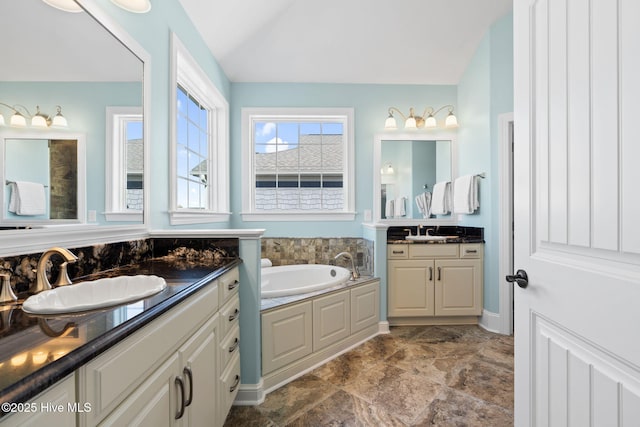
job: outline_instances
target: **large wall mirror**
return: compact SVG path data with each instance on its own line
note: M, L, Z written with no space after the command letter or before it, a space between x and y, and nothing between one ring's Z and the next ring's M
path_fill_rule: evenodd
M4 44L0 72L0 102L10 106L0 105L6 124L1 130L12 135L3 139L3 210L1 216L4 224L11 221L23 225L47 226L47 235L55 236L57 225L66 225L60 235L69 236L69 221L82 233L89 229L98 229L94 237L111 228L111 235L117 235L115 228L143 229L148 215L148 174L145 170L148 157L148 99L150 83L149 54L109 14L93 1L76 0L82 10L76 14L52 7L42 0L22 0L0 4L0 32L8 42ZM77 205L75 218L53 218L49 198L52 187L47 187L47 214L32 219L38 221L31 224L25 216L17 219L8 209L9 185L5 182L17 179L43 181L43 177L12 178L7 162L14 156L13 146L20 140L37 151L34 156L46 157L40 147L65 138L64 133L81 134L86 148L86 176L79 176L76 181L59 182L56 186L72 185L76 188L62 188L64 194L85 193L85 206ZM67 129L36 129L30 126L29 116L35 115L37 108L47 115L54 116L59 105L68 123ZM15 106L27 119L27 127L23 129L10 127L9 120ZM109 117L109 111L124 111L137 113L128 113L126 119ZM18 230L8 230L3 226L2 233L16 234ZM55 169L49 163L49 170L43 172L44 177ZM32 163L23 167L30 170L38 167ZM116 130L115 123L129 132ZM6 246L0 242L0 252Z
M431 192L436 182L451 181L457 176L457 142L453 133L386 133L376 135L374 142L374 218L378 221L390 223L417 224L436 223L440 224L456 222L452 215L427 215L417 199L426 192Z

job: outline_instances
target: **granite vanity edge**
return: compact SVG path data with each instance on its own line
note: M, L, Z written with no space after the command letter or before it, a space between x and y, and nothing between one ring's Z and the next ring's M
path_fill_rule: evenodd
M13 403L26 402L61 380L74 372L80 367L143 327L176 305L206 286L214 280L241 264L242 260L238 258L202 277L181 291L171 296L127 322L117 326L84 345L76 349L57 360L0 391L0 404L8 402ZM0 418L6 415L5 411L0 411Z

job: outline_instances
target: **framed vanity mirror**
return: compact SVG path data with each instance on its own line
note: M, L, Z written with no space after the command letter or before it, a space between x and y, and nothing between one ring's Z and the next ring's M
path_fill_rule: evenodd
M23 0L0 3L0 32L9 43L4 46L0 76L0 111L7 125L1 127L3 159L0 165L3 177L0 243L0 253L14 252L25 236L32 240L34 248L44 245L81 242L107 236L116 240L119 236L145 232L148 214L148 164L150 69L150 56L129 33L102 8L96 1L74 0L81 10L75 13L58 9L41 0ZM32 146L34 158L51 160L51 145L59 145L60 140L71 141L68 146L74 146L77 172L77 179L58 182L47 182L46 177L56 166L41 169L38 175L34 164L21 166L24 175L12 171L10 163L18 151ZM46 183L46 212L41 215L17 215L8 209L11 193L6 182L15 180ZM68 123L68 128L37 128L31 125L31 118L38 110L51 118L55 115L59 106ZM68 186L59 190L65 195L77 194L75 205L67 195L65 213L52 204L54 187ZM9 125L15 109L25 116L27 124L21 129ZM129 193L135 193L136 204L128 202ZM134 163L127 158L129 154L136 157ZM17 227L32 228L23 231Z
M39 133L29 133L1 132L0 137L0 164L4 164L0 176L4 185L0 186L0 198L2 205L0 212L0 223L5 226L36 226L42 224L76 224L85 222L86 200L86 168L85 164L86 152L85 136L83 134L59 133L54 136L46 136Z
M416 198L426 192L432 193L434 184L444 181L451 181L457 176L458 150L455 134L447 132L412 133L383 133L375 135L374 144L374 205L373 214L376 221L387 223L422 224L444 224L455 223L455 218L451 215L426 215Z

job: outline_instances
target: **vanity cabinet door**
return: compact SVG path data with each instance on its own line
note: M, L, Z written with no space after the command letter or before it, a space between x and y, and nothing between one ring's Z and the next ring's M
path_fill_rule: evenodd
M389 312L388 315L392 317L423 316L433 316L435 312L434 309L434 279L435 273L433 260L393 260L388 263Z
M279 309L262 314L262 336L263 374L269 373L312 353L312 302L308 302Z
M177 374L180 370L179 356L175 353L156 370L144 382L107 417L99 424L103 426L133 426L166 427L178 425L176 415L179 408L180 395L181 391L176 383Z
M435 287L435 314L445 316L477 316L481 314L482 306L482 261L477 259L463 259L459 260L436 260L435 265L436 274Z
M181 371L179 372L184 382L185 394L184 398L185 410L183 417L184 425L196 427L210 425L220 411L217 405L219 393L218 374L219 370L218 327L219 329L218 315L215 315L192 336L179 350Z

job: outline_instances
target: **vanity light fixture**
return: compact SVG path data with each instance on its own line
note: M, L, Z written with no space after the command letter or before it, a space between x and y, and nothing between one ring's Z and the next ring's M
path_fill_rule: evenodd
M28 109L22 105L12 105L0 102L0 104L12 110L13 114L9 121L10 126L23 128L27 126L27 121L25 115L31 119L31 127L45 129L51 127L65 128L68 127L68 122L61 112L61 106L56 106L57 110L56 115L52 117L45 114L40 111L40 107L36 106L36 115L31 115ZM4 117L1 113L0 116L0 126L4 126L6 125ZM23 110L25 114L24 114L19 110Z
M394 174L394 170L391 163L390 162L386 162L381 169L381 174L384 175L392 175Z
M453 113L454 108L453 105L446 105L435 110L431 107L426 108L421 116L416 115L413 107L410 109L408 118L398 108L394 107L389 107L388 111L389 115L385 122L385 130L392 130L397 129L397 123L393 113L395 110L405 121L404 129L411 129L424 128L429 129L437 127L437 122L435 116L441 111L446 108L448 109L448 114L445 120L445 128L453 128L458 127L457 117Z
M68 12L75 13L84 12L81 6L73 0L43 0L43 2L50 6L63 11Z
M133 13L147 13L151 9L151 5L150 0L111 0L113 3L123 9Z

